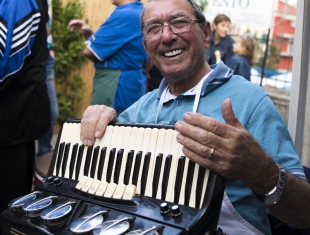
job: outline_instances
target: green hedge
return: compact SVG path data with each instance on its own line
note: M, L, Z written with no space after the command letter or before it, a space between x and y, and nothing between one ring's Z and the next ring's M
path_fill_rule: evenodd
M51 26L55 52L55 79L59 109L59 124L63 123L66 118L76 118L78 114L80 105L79 104L83 97L85 91L84 87L84 83L82 79L78 74L81 67L85 60L82 52L84 48L84 44L85 40L83 36L76 32L71 32L67 26L72 19L81 19L83 18L85 6L81 4L78 0L73 0L63 7L61 0L52 0L52 22Z

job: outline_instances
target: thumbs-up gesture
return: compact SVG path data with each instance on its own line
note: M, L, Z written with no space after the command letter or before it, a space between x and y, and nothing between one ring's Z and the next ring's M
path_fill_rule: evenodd
M200 165L221 175L229 179L238 180L242 181L258 193L265 190L262 184L262 179L269 180L274 178L274 174L270 174L270 172L277 172L277 165L269 155L263 150L258 142L254 138L241 124L233 112L231 100L227 99L222 102L222 115L226 123L223 123L212 118L196 113L185 113L183 117L184 121L180 121L176 123L175 128L179 133L177 137L178 142L183 145L183 153L192 160Z

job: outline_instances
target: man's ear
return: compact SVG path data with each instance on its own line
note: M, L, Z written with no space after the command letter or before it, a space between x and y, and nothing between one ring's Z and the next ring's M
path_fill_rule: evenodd
M147 51L147 40L146 42L143 38L142 40L145 51Z
M205 36L204 41L204 46L206 50L209 46L211 38L211 26L209 22L207 21L205 22L204 31Z

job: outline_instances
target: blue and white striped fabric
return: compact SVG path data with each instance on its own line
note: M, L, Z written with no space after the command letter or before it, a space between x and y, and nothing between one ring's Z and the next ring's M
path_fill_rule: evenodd
M19 71L23 65L24 59L31 54L32 45L33 45L40 21L40 17L41 15L35 0L20 1L0 0L0 82L4 81L6 77Z

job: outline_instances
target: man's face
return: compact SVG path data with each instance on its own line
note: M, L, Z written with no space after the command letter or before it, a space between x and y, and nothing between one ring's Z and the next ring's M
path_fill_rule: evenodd
M171 78L176 79L175 81L189 77L194 76L205 62L204 45L204 41L209 31L201 28L197 22L192 22L190 31L179 34L174 34L167 26L163 28L163 33L161 38L153 41L144 41L145 48L153 62L162 72L166 78ZM192 11L190 3L185 0L153 0L146 6L144 18L143 17L144 27L153 23L167 24L169 21L179 17L187 17L192 19L196 18Z

